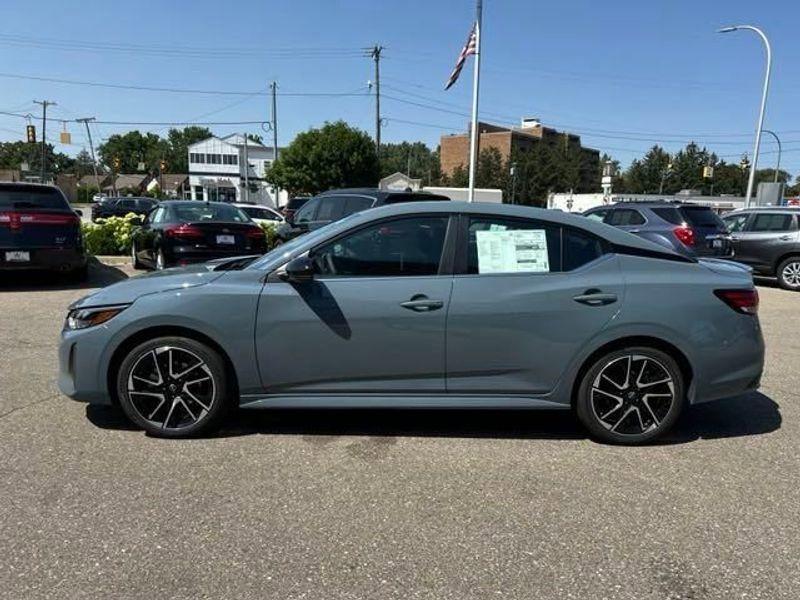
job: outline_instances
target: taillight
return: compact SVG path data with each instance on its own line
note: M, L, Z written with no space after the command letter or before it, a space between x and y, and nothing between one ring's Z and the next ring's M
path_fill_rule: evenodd
M759 297L756 289L721 289L714 290L714 294L735 311L744 314L753 315L757 314L759 302Z
M265 238L265 234L263 230L259 227L254 227L246 230L245 234L248 239L260 240Z
M675 228L673 232L680 242L687 246L693 246L695 243L695 233L693 229L685 225L682 225Z
M163 231L167 237L190 239L204 238L204 232L196 227L188 224L183 224L183 225L167 228Z
M8 224L11 229L19 229L26 224L63 226L76 225L80 225L80 218L75 214L28 213L20 212L4 212L0 214L0 224Z

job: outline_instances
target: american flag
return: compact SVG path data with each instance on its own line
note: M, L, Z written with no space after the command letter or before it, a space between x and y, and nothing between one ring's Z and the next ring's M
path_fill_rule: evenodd
M476 24L473 25L467 41L460 53L455 66L446 84L444 89L447 90L457 81L459 77L467 57L476 53Z

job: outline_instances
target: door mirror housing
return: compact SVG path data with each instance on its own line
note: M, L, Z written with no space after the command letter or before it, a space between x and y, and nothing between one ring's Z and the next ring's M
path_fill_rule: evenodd
M143 217L136 215L138 216L133 216L129 218L129 222L133 225L135 226L139 226L143 225L144 221Z
M297 283L311 281L314 277L314 263L306 256L300 256L290 261L284 268L283 279Z

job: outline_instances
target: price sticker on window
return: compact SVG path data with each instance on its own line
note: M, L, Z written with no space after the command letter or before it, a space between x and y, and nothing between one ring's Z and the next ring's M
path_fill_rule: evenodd
M549 261L546 234L545 230L530 230L494 231L476 231L476 240L478 259L478 270L479 274L496 273L539 272L549 272Z

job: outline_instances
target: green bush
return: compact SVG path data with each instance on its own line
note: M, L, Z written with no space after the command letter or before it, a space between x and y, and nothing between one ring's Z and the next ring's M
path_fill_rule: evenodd
M266 246L268 251L275 247L277 240L277 224L270 222L262 221L258 223L264 232L266 236Z
M133 220L138 218L136 214L129 213L123 217L112 217L100 219L95 223L82 222L82 228L85 244L89 253L95 255L125 255L130 251L132 231L138 226Z

